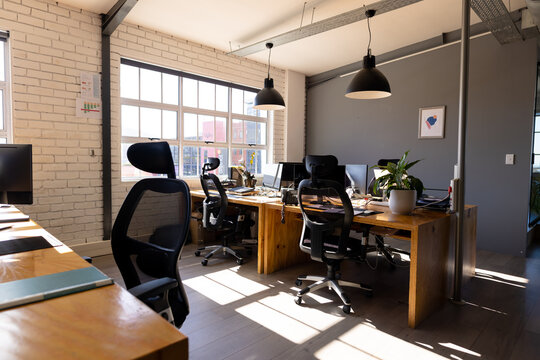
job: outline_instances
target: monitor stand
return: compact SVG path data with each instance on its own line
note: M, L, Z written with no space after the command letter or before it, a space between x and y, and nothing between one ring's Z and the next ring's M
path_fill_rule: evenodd
M7 191L1 191L0 194L0 204L4 204L6 205L8 204L8 200ZM4 207L3 205L2 207Z

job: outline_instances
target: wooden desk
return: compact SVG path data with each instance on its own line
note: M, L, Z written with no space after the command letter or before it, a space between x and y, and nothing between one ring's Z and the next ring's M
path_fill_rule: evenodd
M119 359L188 359L188 338L120 286L115 284L99 288L0 311L0 344L3 358L26 359L36 358ZM64 245L59 247L0 256L0 283L92 266ZM53 237L33 221L18 223L12 223L14 229L2 231L1 236L13 235Z
M453 271L453 247L455 216L441 212L425 210L417 210L411 215L393 215L387 207L370 205L370 208L383 213L367 216L356 216L353 222L400 230L395 237L411 242L411 249L408 323L411 328L415 327L446 300ZM298 206L286 206L285 224L281 224L281 205L269 203L264 206L265 227L263 256L264 273L267 274L307 260L309 256L301 251L298 244L302 227L301 213ZM466 280L474 275L475 259L477 206L467 206L464 221L464 276Z
M257 208L258 214L258 273L264 273L264 231L265 227L264 204L280 202L280 198L271 198L263 196L248 196L228 195L228 202L231 204L237 204ZM201 200L205 198L206 196L203 190L191 190L190 192L192 197Z

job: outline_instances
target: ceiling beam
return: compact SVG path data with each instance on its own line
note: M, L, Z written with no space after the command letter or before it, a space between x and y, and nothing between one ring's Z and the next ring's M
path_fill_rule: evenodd
M103 18L102 25L102 34L107 35L111 35L124 19L131 10L136 4L138 0L119 0L109 11Z
M266 50L266 43L270 42L273 43L274 47L298 40L324 32L366 19L365 12L368 9L376 10L377 14L381 14L387 12L418 2L423 0L381 0L381 1L341 14L302 27L247 46L231 52L228 54L233 54L239 56L246 56L261 51Z

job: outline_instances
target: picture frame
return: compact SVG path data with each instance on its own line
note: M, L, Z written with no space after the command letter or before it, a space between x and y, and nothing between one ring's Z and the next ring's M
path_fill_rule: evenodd
M443 139L445 135L445 112L446 106L437 106L433 107L427 107L419 109L419 116L418 139Z

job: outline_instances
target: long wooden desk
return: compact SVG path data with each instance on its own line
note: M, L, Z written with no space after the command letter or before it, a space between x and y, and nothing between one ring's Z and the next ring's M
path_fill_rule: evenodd
M371 205L367 207L383 213L367 216L355 216L354 223L385 227L399 230L394 237L411 242L408 323L411 328L415 327L446 300L450 289L450 279L453 273L453 247L455 215L426 210L415 210L412 215L393 215L387 207ZM300 250L298 244L302 226L301 212L298 206L286 206L285 224L281 224L281 204L268 203L264 207L265 229L263 240L264 273L268 274L306 260L307 255ZM463 273L466 280L474 276L475 262L477 206L467 206L464 219Z
M248 196L228 195L228 202L231 204L249 206L257 209L258 213L258 273L264 273L264 233L265 227L264 204L280 202L280 198L272 198L261 196ZM205 198L205 194L203 190L192 190L190 191L193 201L197 199L201 200ZM193 205L191 209L195 209Z
M118 359L188 359L188 338L120 286L114 284L107 286L0 311L0 344L3 358L26 359L37 358ZM91 266L68 247L64 245L57 247L0 256L0 283L82 268ZM53 237L33 221L11 223L12 229L2 231L0 236L4 238L9 235L20 236L41 236L48 238Z

